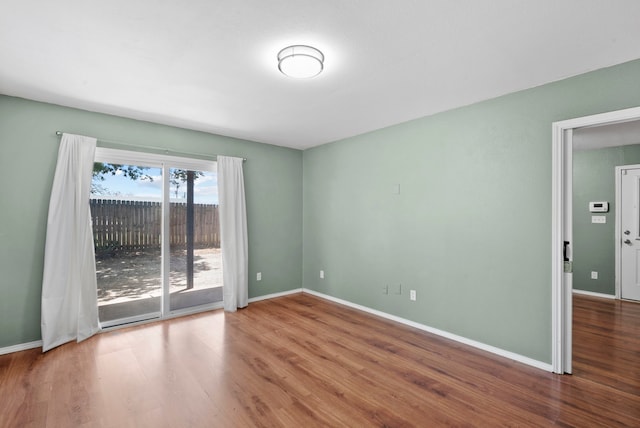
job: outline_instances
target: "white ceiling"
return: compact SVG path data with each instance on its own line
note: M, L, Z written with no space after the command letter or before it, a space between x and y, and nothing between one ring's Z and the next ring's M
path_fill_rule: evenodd
M2 0L0 15L0 93L300 149L307 148L626 61L640 58L640 0L267 0L101 0ZM326 54L325 71L317 77L305 81L288 79L277 70L276 55L280 49L291 44L310 44Z

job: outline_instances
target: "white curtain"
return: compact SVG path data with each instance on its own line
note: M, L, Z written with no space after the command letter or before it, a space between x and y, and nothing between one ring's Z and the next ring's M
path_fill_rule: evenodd
M246 213L243 171L243 159L223 156L218 156L217 161L221 243L223 266L223 296L224 310L234 312L238 308L246 307L248 303L248 247Z
M100 330L98 318L96 276L94 252L89 201L96 139L77 135L63 134L60 144L56 169L52 188L47 225L42 293L41 325L43 344L43 352L72 340L82 341Z

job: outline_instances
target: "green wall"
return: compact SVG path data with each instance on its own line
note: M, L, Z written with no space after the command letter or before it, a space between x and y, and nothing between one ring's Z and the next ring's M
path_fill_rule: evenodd
M58 130L144 146L161 147L178 151L246 157L245 182L248 216L250 297L290 290L301 287L302 265L302 155L301 151L94 113L4 96L0 96L0 222L0 348L40 339L40 305L45 233L49 199L57 155L59 138L53 134ZM258 270L263 274L262 282L254 282Z
M58 143L53 131L61 130L139 145L166 147L180 151L243 156L248 158L245 171L250 241L250 297L305 287L539 360L551 363L551 122L640 105L640 61L634 61L310 149L304 152L24 100L0 96L0 197L3 207L0 217L0 348L40 339L40 299L46 214ZM409 301L409 289L417 290L417 302ZM255 271L263 271L263 282L255 283ZM325 270L325 279L318 278L320 269Z
M304 253L303 284L307 288L405 318L542 361L551 363L551 123L557 121L640 105L640 60L601 70L310 149L303 152L304 174ZM409 289L417 290L417 302L409 301ZM381 292L385 284L394 286L388 295ZM393 294L398 284L402 284L402 295ZM325 269L325 279L319 279L319 269ZM393 193L399 183L400 195Z
M573 285L574 289L613 295L615 294L615 179L614 172L616 166L640 164L640 145L627 146L574 152L573 157L573 216L574 262ZM608 213L591 214L588 208L591 201L609 201L610 209ZM591 215L603 215L607 219L605 224L591 224ZM598 271L598 280L591 280L591 271Z

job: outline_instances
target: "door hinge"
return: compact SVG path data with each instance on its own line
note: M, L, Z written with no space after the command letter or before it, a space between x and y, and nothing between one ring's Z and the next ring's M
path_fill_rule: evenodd
M572 273L573 271L573 262L571 261L564 261L564 272L567 273Z

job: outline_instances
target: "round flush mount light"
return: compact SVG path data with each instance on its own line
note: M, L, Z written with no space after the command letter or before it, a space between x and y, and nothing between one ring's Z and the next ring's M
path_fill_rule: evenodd
M318 75L323 70L324 56L318 49L305 45L292 45L281 50L278 54L278 67L281 72L287 76L295 78L310 78Z

